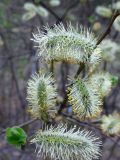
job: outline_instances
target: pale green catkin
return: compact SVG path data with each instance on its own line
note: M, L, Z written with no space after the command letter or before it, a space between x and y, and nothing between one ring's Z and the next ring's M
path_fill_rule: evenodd
M54 28L45 27L46 33L39 31L39 33L35 34L33 34L34 39L32 40L35 41L37 44L39 57L40 56L42 57L48 62L52 60L57 61L67 61L71 63L84 63L87 65L94 66L98 64L101 59L101 52L100 48L96 46L97 41L93 34L88 30L82 27L77 27L75 28L70 24L65 28L63 24L62 23L58 25L54 25Z
M53 79L51 74L46 75L44 74L36 74L32 76L32 78L28 81L27 94L27 99L32 110L30 111L32 112L34 116L36 116L40 118L48 118L43 116L47 116L47 111L53 107L55 106L57 94L55 85L54 84L54 79Z
M92 118L96 117L100 114L101 110L102 100L97 86L94 82L89 80L89 81L85 79L80 79L75 80L73 86L69 88L69 92L68 96L69 102L73 107L73 113L77 115L81 118Z
M36 151L38 152L38 156L42 156L44 158L48 156L50 159L59 160L87 160L98 159L100 155L100 150L101 142L98 137L97 139L91 132L85 131L81 131L75 126L71 129L67 129L67 126L65 125L59 124L58 127L55 127L51 126L48 130L47 126L46 129L43 131L38 131L34 139L32 139L31 143L36 143Z

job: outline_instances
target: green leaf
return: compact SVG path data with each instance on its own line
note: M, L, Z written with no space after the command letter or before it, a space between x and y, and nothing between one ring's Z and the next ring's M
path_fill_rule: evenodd
M118 77L116 76L111 76L112 86L113 86L117 85L118 81Z
M6 131L6 139L8 143L14 145L19 148L23 145L25 145L27 137L27 135L23 129L19 127L13 127L11 128L7 128Z

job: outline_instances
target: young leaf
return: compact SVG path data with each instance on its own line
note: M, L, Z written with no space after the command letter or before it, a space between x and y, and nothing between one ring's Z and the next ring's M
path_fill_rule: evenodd
M113 86L117 85L118 81L118 77L116 76L111 76L112 86Z
M27 135L23 129L19 127L13 127L11 128L7 128L6 131L6 139L8 143L17 146L15 147L20 147L20 149L22 145L25 145L27 137Z

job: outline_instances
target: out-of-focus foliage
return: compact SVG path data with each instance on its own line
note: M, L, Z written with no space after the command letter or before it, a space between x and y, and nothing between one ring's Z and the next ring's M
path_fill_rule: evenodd
M120 32L120 16L118 17L117 18L114 23L114 28L118 31Z
M60 0L50 0L50 2L49 2L51 6L59 6L60 4Z
M96 86L97 84L99 88L99 91L102 97L107 96L110 92L112 88L112 86L111 75L108 73L100 72L102 73L97 73L92 75L91 78L91 79L95 84L96 82Z
M100 22L95 22L93 26L93 30L95 31L99 31L101 28L102 27Z
M119 1L117 2L112 4L112 8L118 10L120 10L120 2Z
M3 1L1 2L0 3L0 27L9 28L13 25L12 24L7 17L7 13L6 12L7 8L7 4L8 4L10 3L10 1L7 3L6 4L6 0L5 2Z
M104 6L97 6L96 9L96 13L101 16L106 18L110 18L115 10L118 11L120 11L120 2L115 2L117 3L112 3L112 4L106 7ZM114 23L115 24L113 24L115 29L120 32L120 16L118 16Z
M48 11L44 8L40 6L37 6L29 2L24 4L24 8L26 11L23 15L22 19L25 21L27 21L31 19L37 15L37 14L43 17L47 17L49 15Z
M29 2L27 2L24 4L24 8L26 11L23 15L22 17L23 21L27 21L31 19L37 15L37 14L41 16L41 17L45 17L44 18L49 16L49 14L48 10L41 6L37 5L34 4ZM60 4L60 0L49 0L49 4L54 7L61 5ZM36 4L38 3L38 5L40 1L36 1Z
M102 56L103 59L107 61L112 61L116 59L117 52L120 52L120 49L119 44L118 44L110 39L107 39L103 40L101 44L102 52L103 55Z
M108 18L110 18L112 14L112 10L104 6L98 6L96 9L96 13L103 17Z
M103 131L104 132L108 135L120 135L120 115L116 113L112 114L114 115L104 116L102 118L102 122L101 127Z

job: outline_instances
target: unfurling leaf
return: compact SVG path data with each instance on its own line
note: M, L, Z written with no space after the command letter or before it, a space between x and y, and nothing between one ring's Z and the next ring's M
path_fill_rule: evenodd
M15 147L20 147L20 148L24 145L25 145L27 137L27 135L23 129L19 127L13 127L11 128L7 128L6 131L6 139L8 143L17 146Z
M116 76L111 76L112 86L113 86L117 85L118 81L118 77Z

